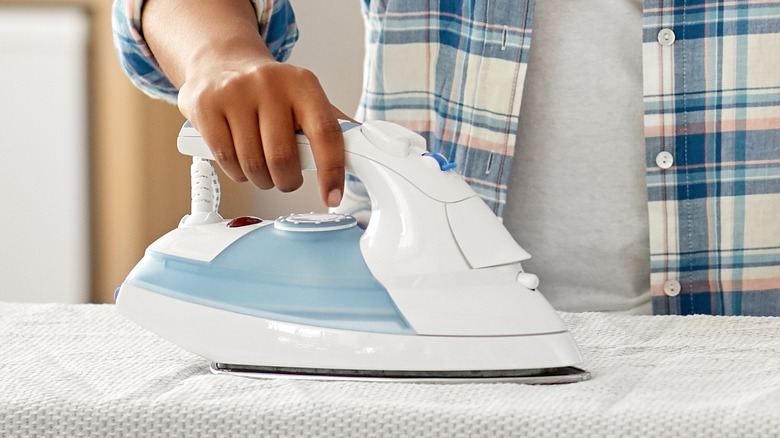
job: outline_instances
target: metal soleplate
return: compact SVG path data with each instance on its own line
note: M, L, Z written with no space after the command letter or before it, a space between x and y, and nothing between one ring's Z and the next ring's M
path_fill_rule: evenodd
M212 363L210 369L213 374L225 374L258 379L280 379L332 381L391 382L414 383L458 384L491 383L554 384L581 382L590 379L590 373L577 367L566 367L539 369L505 370L432 371L397 371L375 370L351 370L337 369L277 367Z

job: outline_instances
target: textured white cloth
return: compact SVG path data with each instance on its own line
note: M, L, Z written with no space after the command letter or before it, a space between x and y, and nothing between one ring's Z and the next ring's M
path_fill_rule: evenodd
M0 304L0 436L93 436L98 437L129 436L412 437L472 437L531 436L535 437L648 436L658 437L717 436L778 436L780 426L780 318L732 317L633 316L595 313L561 314L581 346L593 380L575 384L540 386L509 384L452 385L259 380L208 374L208 362L162 340L124 319L110 305Z

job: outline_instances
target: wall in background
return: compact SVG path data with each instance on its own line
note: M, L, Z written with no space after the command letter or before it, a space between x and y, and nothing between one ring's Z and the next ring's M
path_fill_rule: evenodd
M347 114L353 114L358 104L362 88L362 69L364 50L364 26L360 10L361 0L291 0L299 28L300 38L288 63L307 68L316 74L332 103ZM296 192L284 194L276 190L258 191L255 197L257 214L264 218L273 218L293 212L323 211L326 209L320 200L314 171L305 171L304 176L304 186Z
M295 12L300 35L289 62L312 70L319 78L332 103L348 114L352 114L357 106L362 88L362 69L364 50L364 26L360 10L362 1L358 0L290 0Z
M88 74L87 63L89 20L85 8L74 6L55 6L44 8L0 5L0 125L0 145L2 149L3 166L0 170L0 279L0 300L38 302L85 302L89 300L89 214Z
M88 261L78 265L89 272L89 282L82 292L94 302L113 302L113 293L139 259L148 244L175 225L189 206L188 160L176 152L175 138L183 120L175 106L152 100L133 87L120 69L112 44L111 25L111 0L0 0L0 8L29 7L43 13L58 7L80 7L89 19L87 52L89 58L82 64L87 71L88 138L89 218L81 223L89 229L89 248ZM56 263L66 263L59 258L37 267L36 275L50 277L56 285L64 283L64 277L53 270ZM34 199L32 186L39 183L34 176L28 175L26 181L16 183L15 189L25 193L26 200ZM33 100L35 94L46 97L44 80L25 99ZM244 197L239 193L230 196L231 202L252 202L249 193ZM38 288L26 282L24 296L30 297L38 293ZM56 221L59 212L51 206L46 206L51 221ZM5 78L5 62L0 69L0 78ZM41 118L37 112L27 117ZM57 43L49 37L47 44ZM27 239L36 235L26 234ZM65 300L59 296L55 301Z

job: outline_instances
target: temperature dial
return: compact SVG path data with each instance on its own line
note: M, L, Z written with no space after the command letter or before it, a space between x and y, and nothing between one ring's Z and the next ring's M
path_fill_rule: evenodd
M330 213L315 213L296 214L292 214L280 217L274 222L274 228L280 230L298 232L313 232L332 231L346 229L353 227L357 225L357 220L353 217L349 215Z

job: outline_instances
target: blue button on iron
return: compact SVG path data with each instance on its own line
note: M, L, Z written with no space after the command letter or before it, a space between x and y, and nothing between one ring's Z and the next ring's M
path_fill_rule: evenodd
M457 164L453 162L449 162L443 155L438 153L427 152L422 155L427 156L434 158L439 164L440 169L443 171L449 170L455 168Z

